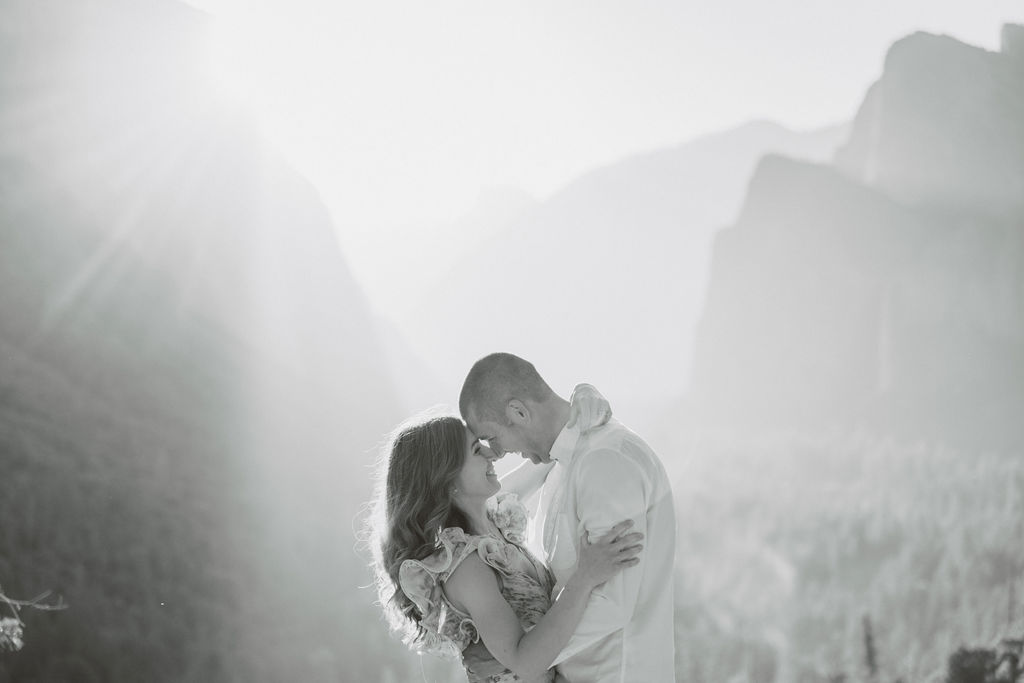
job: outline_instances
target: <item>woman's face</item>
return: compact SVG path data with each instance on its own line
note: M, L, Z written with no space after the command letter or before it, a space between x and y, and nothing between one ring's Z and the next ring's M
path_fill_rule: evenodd
M455 484L457 490L456 498L473 499L486 499L497 493L501 487L494 470L494 462L501 457L497 455L489 447L482 444L467 428L466 433L466 450L462 467Z

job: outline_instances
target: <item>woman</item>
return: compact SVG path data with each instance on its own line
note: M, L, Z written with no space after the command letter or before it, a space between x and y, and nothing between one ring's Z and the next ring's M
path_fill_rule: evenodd
M631 522L620 523L595 543L583 537L577 569L555 601L550 598L554 580L548 569L525 548L526 512L514 493L498 493L502 486L494 472L495 453L472 435L458 417L433 417L402 426L392 440L376 512L377 522L372 541L381 602L393 627L404 635L405 642L420 652L461 657L470 683L553 682L557 676L550 666L577 626L593 589L628 566L636 565L642 534L626 532Z

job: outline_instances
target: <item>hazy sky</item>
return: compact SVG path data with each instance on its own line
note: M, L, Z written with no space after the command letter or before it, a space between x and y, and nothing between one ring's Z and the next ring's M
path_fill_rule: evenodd
M483 187L508 185L542 198L581 173L638 151L667 146L753 119L770 119L800 130L851 119L868 85L880 75L886 49L894 40L917 29L946 34L991 49L998 49L1000 26L1007 21L1024 22L1023 0L704 0L683 2L580 0L434 0L426 2L299 0L194 0L194 4L218 16L214 57L227 89L247 101L292 159L316 184L332 209L349 252L366 252L368 261L354 267L370 267L403 232L450 221L470 208Z

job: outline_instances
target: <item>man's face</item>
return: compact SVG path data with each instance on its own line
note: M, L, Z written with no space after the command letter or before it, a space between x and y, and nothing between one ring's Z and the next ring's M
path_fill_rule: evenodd
M550 458L548 453L540 453L530 432L527 424L522 424L513 419L512 424L503 424L493 421L476 419L475 411L471 410L467 424L469 428L477 438L488 443L490 447L497 455L502 456L508 453L516 453L536 464L542 462L548 462Z

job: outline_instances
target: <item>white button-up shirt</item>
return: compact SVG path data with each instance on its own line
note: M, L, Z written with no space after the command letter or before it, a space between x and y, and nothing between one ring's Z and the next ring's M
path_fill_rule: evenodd
M674 681L673 561L675 553L676 521L669 481L659 458L639 436L612 418L607 424L589 429L564 428L549 453L555 464L544 483L535 520L533 541L541 540L540 548L556 578L556 596L571 575L577 562L579 538L585 529L594 541L621 520L633 519L633 529L645 533L639 564L629 567L592 592L586 611L566 648L554 659L560 673L572 683L664 683Z

